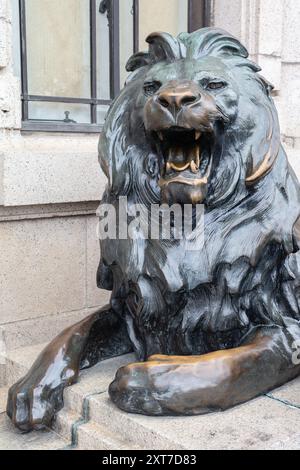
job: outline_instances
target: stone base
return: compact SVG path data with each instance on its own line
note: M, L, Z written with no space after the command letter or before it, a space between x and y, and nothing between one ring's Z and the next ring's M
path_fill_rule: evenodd
M91 369L82 372L78 383L65 390L65 407L58 415L53 425L53 431L46 433L33 433L26 435L19 435L11 426L4 414L0 415L0 449L9 448L46 448L55 449L60 448L94 450L130 450L135 449L158 450L178 450L239 449L243 450L268 449L300 449L300 378L267 395L222 413L213 413L208 415L193 417L166 418L149 417L124 413L114 406L107 395L107 388L119 367L135 360L134 355L127 355L103 362ZM24 374L44 345L38 345L9 352L9 381L15 380ZM2 399L0 394L0 413L4 411L7 390L2 389Z
M300 449L300 432L299 428L300 412L300 378L270 394L258 398L248 403L222 413L213 413L205 416L175 418L171 417L160 418L129 414L122 412L113 405L107 394L107 388L114 376L116 370L123 364L134 360L134 356L124 356L120 358L106 361L90 370L82 373L79 383L65 391L65 409L57 418L55 429L59 431L60 421L71 411L81 417L81 421L72 425L73 433L73 444L80 448L103 449L119 447L103 447L103 429L108 435L114 436L114 443L123 443L128 449L139 448L150 450L157 449L171 450L246 449Z

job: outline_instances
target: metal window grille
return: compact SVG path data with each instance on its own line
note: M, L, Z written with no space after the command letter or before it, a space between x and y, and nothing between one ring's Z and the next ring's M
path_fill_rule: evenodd
M76 98L60 96L31 95L28 91L28 75L27 60L28 54L26 32L26 0L19 0L20 22L21 59L22 109L22 130L29 131L79 132L96 133L101 131L101 123L97 122L97 105L109 105L120 90L120 50L119 46L120 36L120 0L101 0L99 9L97 9L97 0L89 0L90 16L90 49L91 53L90 80L91 98ZM29 114L29 102L66 103L90 105L90 123L81 124L72 122L67 112L64 120L59 121L30 119ZM97 82L99 78L97 74L97 14L106 14L109 26L109 31L110 89L110 100L97 98ZM188 28L190 32L209 24L210 10L210 0L188 0ZM132 10L133 18L133 41L134 53L139 50L139 0L133 0Z

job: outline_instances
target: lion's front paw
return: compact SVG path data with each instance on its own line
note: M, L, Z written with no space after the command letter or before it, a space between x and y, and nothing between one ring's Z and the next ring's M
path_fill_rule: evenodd
M120 408L131 413L135 413L158 416L165 414L157 396L155 396L154 371L151 366L150 368L148 363L136 363L120 368L117 372L115 379L109 386L109 394L113 402Z
M155 416L162 416L166 414L173 414L166 407L166 403L171 400L168 400L165 392L171 392L171 388L169 382L163 383L167 377L168 372L173 368L172 364L165 363L161 360L160 362L154 361L148 361L150 362L135 363L119 369L114 380L109 387L109 394L113 402L120 408L130 413L136 413Z
M151 356L147 362L131 364L118 370L115 379L109 387L109 393L112 400L119 408L132 413L139 413L149 415L188 415L201 414L225 408L224 401L228 393L232 376L231 364L226 356L218 355L208 359L204 356L183 357L175 356Z
M156 355L149 358L147 362L141 363L134 363L119 369L114 380L109 388L109 393L112 400L118 407L128 412L157 416L185 413L184 408L185 395L181 385L182 377L188 371L182 372L181 367L182 363L180 359L185 362L187 358L183 358L168 356Z
M16 427L23 432L28 432L34 430L40 430L49 426L56 412L62 407L63 399L63 391L58 389L54 390L49 387L42 384L35 385L30 381L23 379L18 382L10 388L8 395L7 408L7 413Z

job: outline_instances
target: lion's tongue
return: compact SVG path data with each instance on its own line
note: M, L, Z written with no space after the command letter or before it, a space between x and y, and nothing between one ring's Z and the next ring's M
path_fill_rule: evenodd
M189 169L194 173L198 172L200 164L200 150L199 145L195 144L188 146L183 147L177 146L173 146L169 148L168 156L166 166L166 172L173 170L180 172Z

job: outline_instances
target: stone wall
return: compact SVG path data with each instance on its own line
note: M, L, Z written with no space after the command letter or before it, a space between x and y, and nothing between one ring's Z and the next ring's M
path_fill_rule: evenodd
M242 40L248 48L252 59L259 63L262 68L262 74L275 85L275 99L279 112L281 124L281 131L284 139L290 147L300 147L300 24L300 0L212 0L212 23L231 32Z
M0 0L0 268L0 332L5 343L5 348L13 349L35 343L48 341L64 327L75 322L106 303L109 294L96 288L96 272L100 254L96 231L97 219L95 213L106 182L100 171L97 158L97 134L21 133L21 88L19 78L14 75L12 31L12 1Z

